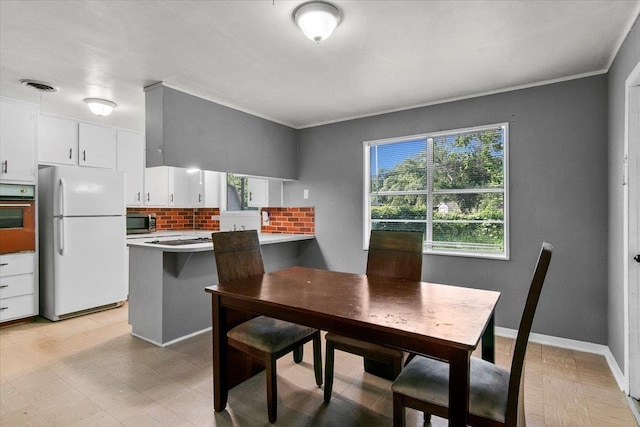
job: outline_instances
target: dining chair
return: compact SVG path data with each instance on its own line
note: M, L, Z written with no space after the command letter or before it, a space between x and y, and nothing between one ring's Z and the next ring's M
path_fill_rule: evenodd
M525 426L523 381L525 353L537 305L553 251L551 243L543 242L531 283L517 335L510 371L494 364L475 357L471 357L469 383L469 405L468 424L472 426ZM449 387L465 387L465 384L449 384L449 366L446 362L417 355L405 367L392 385L393 399L393 427L405 426L405 406L425 412L425 424L430 420L430 413L444 418L448 418Z
M367 276L383 276L417 281L421 280L423 251L423 233L415 231L405 231L371 230L366 272ZM404 354L401 350L328 332L325 336L326 342L325 371L324 399L327 403L331 400L334 370L334 351L339 350L353 354L363 356L366 371L391 380L395 379L402 369Z
M294 352L294 362L299 363L302 359L302 345L313 339L313 358L315 377L318 386L322 386L321 340L320 330L264 316L257 316L234 327L227 332L227 344L262 361L266 368L267 401L269 422L274 423L277 418L277 401L276 360L290 352ZM211 233L219 283L227 283L265 273L257 230L220 232Z

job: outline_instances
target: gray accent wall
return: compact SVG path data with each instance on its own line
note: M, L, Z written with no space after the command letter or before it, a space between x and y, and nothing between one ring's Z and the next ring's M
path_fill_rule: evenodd
M623 236L623 218L624 212L622 179L623 173L622 161L624 153L625 117L625 84L626 80L640 59L640 25L637 20L618 53L608 73L608 109L609 131L608 135L609 147L608 157L609 163L609 180L608 203L609 225L608 258L608 345L620 368L623 369L625 365L624 340L624 307L626 303L624 299Z
M171 166L187 168L196 167L205 170L287 179L297 179L297 168L296 130L292 128L182 92L159 83L145 88L146 130L146 167Z
M299 181L284 183L284 206L315 206L316 222L316 240L307 246L300 255L300 265L357 273L365 272L366 253L363 249L363 141L505 122L510 124L510 261L449 256L424 255L422 280L496 290L502 293L496 315L496 326L517 329L536 259L543 239L552 242L555 249L532 332L607 345L607 196L607 76L603 75L408 110L300 130L298 152ZM309 199L303 199L303 189L309 189Z

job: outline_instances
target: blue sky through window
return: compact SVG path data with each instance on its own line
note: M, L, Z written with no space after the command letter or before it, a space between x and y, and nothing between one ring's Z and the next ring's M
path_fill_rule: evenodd
M404 160L412 158L417 154L421 152L426 152L427 147L425 138L420 139L387 144L375 145L370 147L371 175L375 176L382 170L388 171L392 169Z

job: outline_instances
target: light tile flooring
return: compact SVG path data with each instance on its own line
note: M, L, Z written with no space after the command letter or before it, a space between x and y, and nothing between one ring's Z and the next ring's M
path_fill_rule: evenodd
M0 329L0 426L266 426L267 422L264 374L258 375L231 390L226 412L214 413L212 405L211 333L206 333L162 349L131 336L125 307L54 323L41 319L34 322ZM527 424L531 426L636 426L636 422L602 356L534 344L530 344L527 356L525 385ZM364 373L360 358L340 352L336 352L336 372L333 397L329 405L323 404L322 389L315 386L309 346L303 362L297 366L288 355L278 361L278 426L390 426L392 409L390 382ZM513 343L511 339L497 338L497 362L505 366L510 359ZM421 414L408 409L408 426L422 426ZM446 426L446 421L435 417L432 426Z

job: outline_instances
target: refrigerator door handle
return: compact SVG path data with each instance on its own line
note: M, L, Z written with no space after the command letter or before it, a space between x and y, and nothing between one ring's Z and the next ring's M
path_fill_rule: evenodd
M61 216L64 216L66 211L65 206L66 199L65 188L66 187L65 182L63 178L60 178L59 183L60 193L60 201L59 199L60 204L59 207Z
M59 220L59 251L60 255L64 255L65 245L65 236L64 221L64 217L60 217Z

